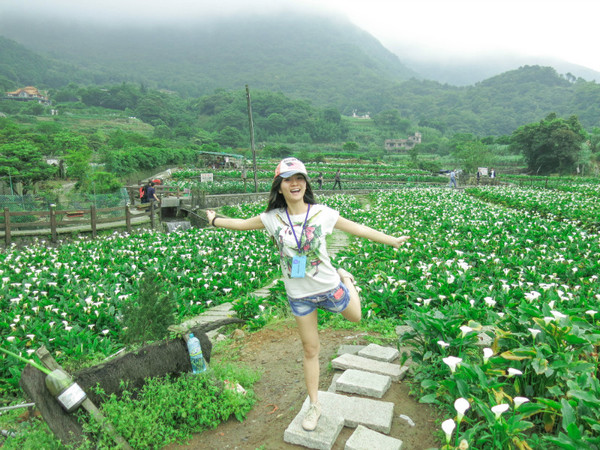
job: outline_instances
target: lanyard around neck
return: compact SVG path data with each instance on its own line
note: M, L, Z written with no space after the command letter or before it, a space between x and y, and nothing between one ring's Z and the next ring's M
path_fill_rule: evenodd
M300 235L300 240L298 240L298 239L295 232L294 227L288 212L287 207L286 209L286 213L290 226L298 247L298 251L301 252L301 244L302 236L303 236L310 210L310 204L308 204L308 207L306 215L302 229Z

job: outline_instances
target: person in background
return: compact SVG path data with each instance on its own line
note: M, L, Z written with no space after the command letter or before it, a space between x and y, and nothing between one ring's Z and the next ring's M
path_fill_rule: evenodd
M322 189L323 181L323 174L324 173L320 172L317 179L318 184L318 188L321 190Z
M148 200L152 207L154 207L156 202L160 203L160 199L157 197L156 192L155 185L154 181L150 181L148 184L147 192L147 196Z
M457 187L456 175L456 171L454 170L453 169L450 173L450 182L449 186L455 188Z
M243 167L241 173L241 179L243 180L244 186L244 193L246 192L247 184L247 171L246 167Z
M242 219L217 217L215 211L207 210L207 219L212 226L242 231L264 229L273 237L277 246L288 302L295 319L303 346L304 360L304 376L310 404L301 426L308 431L314 430L317 426L321 411L318 394L320 369L319 360L320 343L318 329L317 308L338 313L350 321L359 322L363 312L353 276L343 269L334 267L327 252L327 236L337 229L350 234L397 248L407 240L408 236L395 237L343 218L338 211L316 203L304 163L294 158L286 158L280 162L276 169L265 212L252 218Z
M142 184L142 185L139 190L140 198L140 202L143 204L148 203L149 201L147 193L149 185L147 182L146 184Z
M336 186L340 185L339 186L340 190L342 189L341 184L341 174L339 169L338 169L335 175L334 179L334 183L333 190L335 190Z

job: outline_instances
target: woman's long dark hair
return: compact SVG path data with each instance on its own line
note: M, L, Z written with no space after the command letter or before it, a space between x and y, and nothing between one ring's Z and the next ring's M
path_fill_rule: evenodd
M267 212L276 209L286 208L287 204L283 195L279 192L281 184L283 180L282 176L277 176L273 181L269 196L268 203L265 211ZM306 181L306 188L305 193L303 199L305 203L310 204L316 204L312 188L308 179L304 177Z

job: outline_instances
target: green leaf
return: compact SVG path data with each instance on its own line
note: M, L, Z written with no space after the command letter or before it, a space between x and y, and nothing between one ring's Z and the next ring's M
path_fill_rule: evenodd
M570 437L569 426L576 423L576 419L574 410L570 404L566 399L561 399L562 412L562 426L564 430L568 432Z
M600 398L594 396L591 392L587 392L579 390L571 390L567 392L567 396L576 398L585 402L591 403L595 405L600 408Z
M437 395L435 394L429 394L420 398L419 401L420 403L431 404L435 403L439 403L437 400Z
M421 387L425 389L427 389L438 386L439 382L431 379L426 379L421 382Z
M569 437L572 439L576 441L580 441L581 439L581 433L579 429L576 424L577 423L570 423L567 428L567 432ZM564 425L564 421L563 419L563 423Z
M539 397L535 399L540 403L544 404L553 409L557 411L561 411L561 404L558 402L550 399L542 398Z

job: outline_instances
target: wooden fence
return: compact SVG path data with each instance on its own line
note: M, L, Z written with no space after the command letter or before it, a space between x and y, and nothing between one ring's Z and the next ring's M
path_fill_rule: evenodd
M5 244L10 246L12 234L29 235L50 234L52 242L56 242L58 233L83 232L91 232L93 238L96 238L98 229L111 228L118 226L125 226L128 232L131 232L132 222L140 222L139 217L143 217L143 221L147 222L146 216L150 217L151 228L155 227L156 214L153 208L148 204L149 211L135 217L132 216L129 206L122 206L107 208L97 208L92 205L89 209L71 210L56 210L55 206L51 205L49 211L27 211L11 212L8 207L4 207L4 222L0 224L0 231L4 231ZM14 221L16 217L33 216L39 218L35 221L24 222ZM46 217L47 221L41 221ZM107 228L104 224L110 224Z

